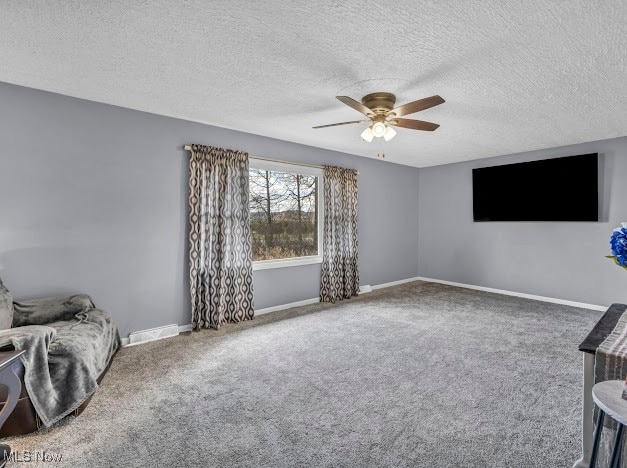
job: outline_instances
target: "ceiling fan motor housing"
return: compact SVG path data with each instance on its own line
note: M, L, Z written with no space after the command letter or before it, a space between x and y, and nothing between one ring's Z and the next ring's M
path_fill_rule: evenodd
M377 92L366 95L362 99L362 104L369 108L377 115L385 115L394 108L396 101L396 96L391 93L381 92Z

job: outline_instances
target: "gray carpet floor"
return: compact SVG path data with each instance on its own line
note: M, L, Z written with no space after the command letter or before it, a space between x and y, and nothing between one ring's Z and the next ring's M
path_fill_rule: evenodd
M79 418L70 417L50 429L10 441L14 449L63 455L60 463L31 463L27 466L84 467L118 466L271 467L319 466L330 467L569 467L578 456L581 425L581 356L576 347L600 317L599 312L422 282L416 282L376 291L336 305L319 304L260 316L253 321L122 349L88 408Z

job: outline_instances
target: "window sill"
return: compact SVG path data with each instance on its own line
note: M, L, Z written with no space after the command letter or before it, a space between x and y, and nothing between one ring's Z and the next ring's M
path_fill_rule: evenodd
M322 263L322 256L311 256L309 257L303 257L288 259L269 260L261 261L253 261L253 271L280 268L299 266L303 265L318 264Z

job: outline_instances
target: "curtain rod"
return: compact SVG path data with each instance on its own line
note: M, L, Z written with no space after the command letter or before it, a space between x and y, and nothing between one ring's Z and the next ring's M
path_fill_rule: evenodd
M252 155L251 154L249 158L262 160L271 162L275 162L285 164L289 164L298 166L313 167L311 168L323 169L323 166L303 163L286 161L268 158ZM191 145L186 145L182 148L187 151L191 151L192 148Z

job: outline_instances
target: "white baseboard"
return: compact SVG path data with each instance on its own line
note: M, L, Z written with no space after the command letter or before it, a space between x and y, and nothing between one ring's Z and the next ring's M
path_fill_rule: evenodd
M360 294L368 292L368 288L375 290L391 287L415 281L422 281L442 284L469 289L511 296L564 305L581 308L602 311L606 310L608 306L585 303L518 292L461 283L424 277L419 276L381 284L369 286L368 285L360 287ZM255 310L256 316L296 307L314 304L319 302L319 297L299 301ZM178 325L178 332L182 333L191 331L191 324ZM122 338L122 346L134 346L129 343L129 338ZM141 341L135 344L140 344L148 341Z
M319 303L319 297L294 302L255 310L255 316L263 315L269 313L296 307ZM368 292L368 288L375 290L417 280L417 278L410 278L408 279L372 286L367 285L360 288L360 294ZM187 324L178 326L179 334L193 330L191 324ZM135 344L130 344L129 338L122 338L122 346L134 346ZM143 333L141 331L132 333ZM140 344L146 341L141 342L136 344Z
M255 316L261 315L273 312L301 306L309 305L314 304L320 302L319 297L290 303L255 310Z
M415 277L411 277L413 278L409 278L391 282L375 285L372 286L372 290L376 290L395 286L402 284L419 280L421 278Z
M564 305L581 308L601 311L605 311L610 306L591 304L555 298L530 294L506 290L473 285L423 277L417 277L415 280L442 284L469 289L511 296Z
M255 314L256 316L300 306L308 305L320 302L319 297L305 300L276 306L255 310ZM380 289L397 285L418 280L418 278L409 278L401 280L372 286L368 285L360 286L359 295L370 292L374 290Z

